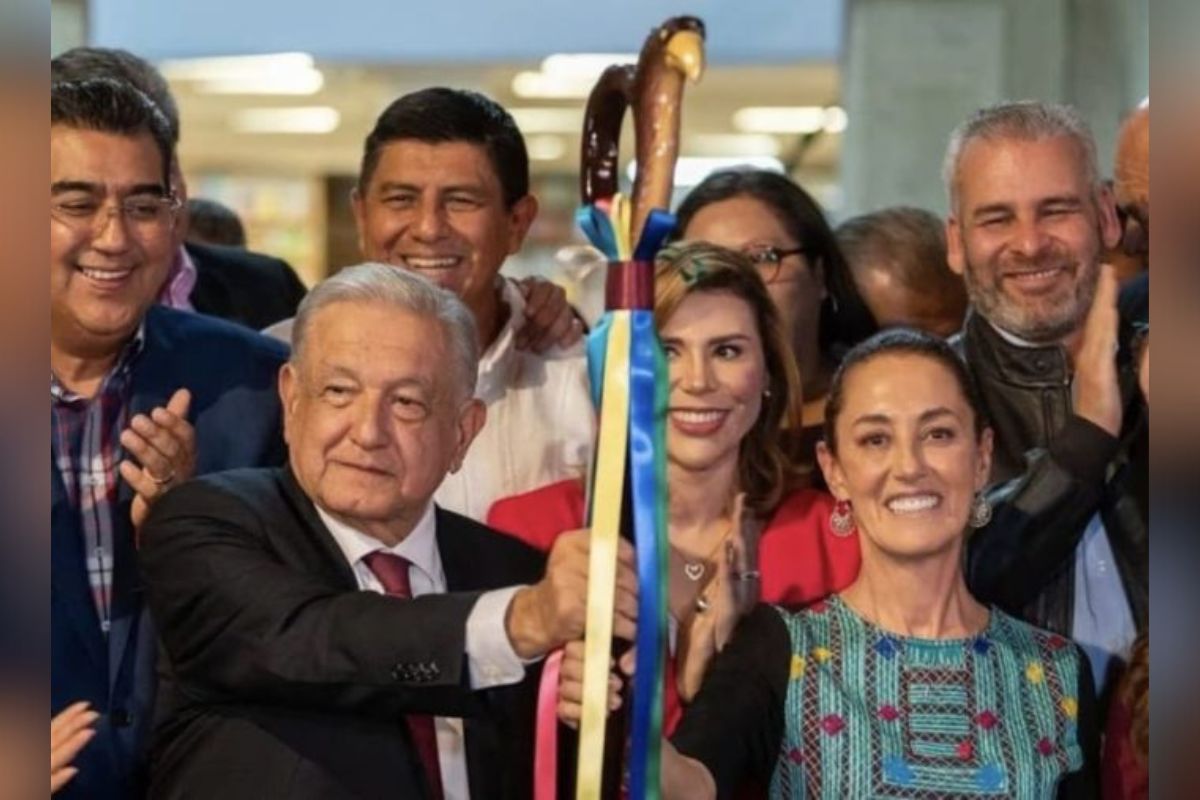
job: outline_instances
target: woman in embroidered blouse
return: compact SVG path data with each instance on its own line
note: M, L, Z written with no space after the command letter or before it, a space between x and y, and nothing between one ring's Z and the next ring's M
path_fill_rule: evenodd
M943 341L915 331L892 328L851 350L832 381L819 461L838 503L834 523L858 528L863 558L858 578L838 594L795 615L760 605L741 621L728 646L712 661L702 687L662 755L665 798L725 797L750 776L768 783L775 798L958 797L1095 797L1097 729L1088 663L1071 641L1036 629L974 600L966 587L962 566L965 529L985 523L990 511L978 494L987 479L992 441L963 365Z
M858 544L851 532L835 533L828 524L834 502L827 494L806 488L779 446L779 432L786 422L798 422L800 405L799 377L767 290L754 265L744 255L708 244L694 243L667 248L659 255L656 273L655 317L668 362L670 388L667 437L670 561L669 604L677 635L668 669L666 727L669 732L678 718L681 697L686 702L697 689L709 657L725 642L737 618L752 607L759 594L769 602L795 604L808 603L848 584L858 570ZM566 481L496 503L489 514L488 523L546 551L559 534L584 525L584 491L581 481ZM573 706L579 690L575 648L570 648L563 669L564 705Z

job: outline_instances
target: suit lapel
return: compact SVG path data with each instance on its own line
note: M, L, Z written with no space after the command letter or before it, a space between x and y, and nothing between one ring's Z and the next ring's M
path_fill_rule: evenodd
M217 312L228 303L226 296L229 292L219 283L215 270L209 268L205 248L189 244L184 246L196 270L196 281L188 300L197 312L220 316Z
M113 536L113 575L110 612L111 618L108 639L110 684L115 685L120 676L122 663L130 646L131 633L137 628L142 613L143 585L137 560L134 538L135 534L130 518L130 502L118 502L115 512Z
M139 413L147 413L156 406L165 405L174 391L185 384L183 376L178 373L173 340L164 329L160 310L155 306L148 311L145 320L143 349L133 368L130 402L130 418Z
M122 664L129 648L131 634L137 629L142 611L143 587L137 560L133 528L130 515L134 492L128 483L121 480L118 487L118 500L114 514L113 549L113 579L111 605L111 623L108 638L108 653L110 684L119 680ZM173 391L183 385L182 377L178 375L172 341L163 329L160 312L152 307L145 317L143 349L133 367L130 390L129 419L138 414L147 414L155 407L165 405Z
M449 592L479 591L490 587L487 581L486 560L478 551L473 549L461 534L454 518L437 505L435 512L436 540Z
M82 539L76 515L70 508L60 473L52 457L51 473L52 525L51 529L52 599L54 604L60 606L59 618L65 617L78 636L96 669L106 669L107 660L104 653L104 641L90 588Z
M163 330L156 308L150 308L145 318L143 348L132 369L128 415L130 421L136 414L147 414L158 406L165 406L171 394L184 383L176 374L175 355L172 351L172 342ZM133 498L133 488L123 480L119 482L118 497L122 511L126 513Z
M281 468L281 480L286 498L302 523L306 533L322 555L322 559L335 574L340 585L347 590L357 590L359 586L352 566L347 561L343 552L322 521L313 503L299 485L289 465Z

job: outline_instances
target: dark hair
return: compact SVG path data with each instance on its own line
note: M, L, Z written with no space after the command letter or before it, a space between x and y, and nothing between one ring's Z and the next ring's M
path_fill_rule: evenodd
M169 123L172 141L177 145L180 135L180 125L178 108L165 79L151 63L123 49L80 46L66 51L51 59L50 82L78 82L91 79L106 78L130 84L149 97L164 115Z
M1127 707L1131 718L1128 733L1128 740L1138 761L1143 768L1147 767L1149 762L1149 682L1149 651L1148 632L1143 632L1134 642L1128 666L1118 685L1117 694Z
M358 186L364 192L378 164L382 148L390 142L407 139L428 143L470 142L484 148L502 187L505 205L509 208L529 193L529 160L524 140L511 115L496 102L477 92L440 87L433 87L406 94L389 105L382 113L365 141Z
M51 83L51 126L59 125L79 129L130 136L145 132L150 134L158 147L161 155L164 191L170 186L169 174L174 152L169 124L165 116L150 98L130 84L106 78L100 78L74 82Z
M897 354L921 356L938 363L950 372L972 411L976 436L981 436L988 424L980 396L964 362L946 340L931 334L911 328L897 327L883 330L852 348L845 356L832 378L825 408L824 438L831 452L836 453L837 445L835 427L845 403L844 388L846 378L853 369L880 356Z
M246 235L242 222L235 211L219 202L203 198L189 198L187 203L188 215L188 239L213 244L244 248L246 244Z
M819 326L819 343L821 354L835 364L846 350L874 333L878 329L873 317L859 294L845 259L820 206L805 190L785 175L768 170L748 168L735 168L713 172L690 191L677 208L677 232L680 236L695 215L706 206L740 196L749 196L763 203L773 211L796 242L805 248L809 261L822 267L827 297L821 307Z
M656 260L654 317L659 330L690 295L705 292L727 292L744 301L751 309L761 341L769 391L765 397L758 418L739 444L738 469L739 490L746 492L746 505L760 516L770 516L785 494L801 484L803 476L783 450L781 432L801 430L802 422L802 401L800 376L776 308L755 265L742 253L703 242L688 242L669 246L659 251Z

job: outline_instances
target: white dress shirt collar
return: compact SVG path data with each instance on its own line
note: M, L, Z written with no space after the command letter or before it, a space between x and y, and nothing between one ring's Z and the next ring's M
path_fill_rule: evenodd
M1030 341L1016 335L991 322L985 318L985 320L996 332L1000 337L1013 346L1026 349L1030 349L1042 347L1046 347L1046 344L1041 344Z
M364 556L372 552L381 550L404 558L433 584L444 588L445 580L436 538L435 505L431 500L414 528L404 540L391 547L337 519L318 506L316 511L343 553L347 561L357 572ZM419 593L414 585L414 594Z
M500 302L508 307L508 319L493 342L481 356L479 361L476 394L486 402L502 395L512 382L512 374L516 367L518 352L515 345L517 331L524 320L524 298L516 283L501 278L503 282L500 292Z

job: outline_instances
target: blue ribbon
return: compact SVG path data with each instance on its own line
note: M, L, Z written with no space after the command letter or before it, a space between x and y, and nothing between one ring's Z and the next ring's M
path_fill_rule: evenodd
M610 219L605 213L594 205L591 204L579 207L576 212L576 222L591 244L603 253L610 262L618 259L617 239Z
M663 428L658 410L661 392L656 370L663 360L651 310L631 311L630 401L629 461L633 524L639 583L636 667L632 697L631 739L629 752L630 796L632 800L658 796L660 781L658 753L661 739L665 650L664 633L667 628L664 570L665 531L659 508L665 508L665 482L660 482L663 442L661 435Z
M662 247L675 228L677 223L674 215L662 209L652 209L647 216L641 235L637 241L635 252L633 257L635 261L651 261Z
M611 315L606 312L600 318L586 337L586 357L591 397L594 407L599 410L601 401L606 349L609 329L611 325Z

